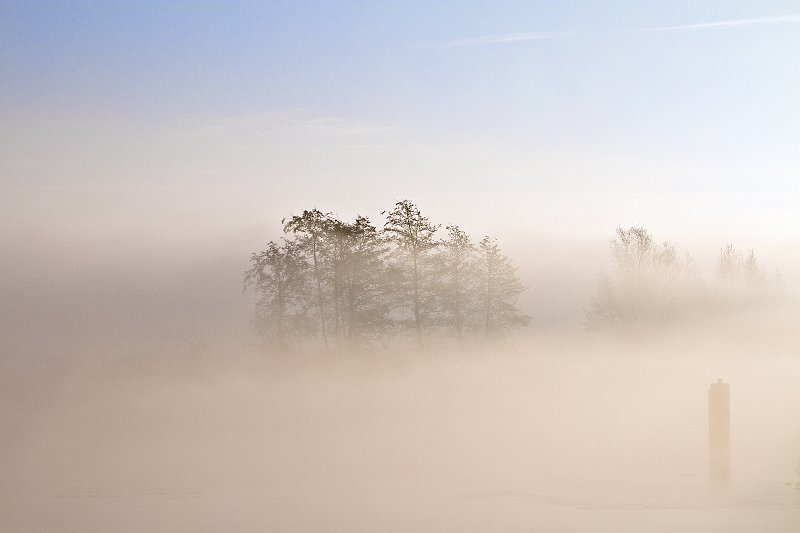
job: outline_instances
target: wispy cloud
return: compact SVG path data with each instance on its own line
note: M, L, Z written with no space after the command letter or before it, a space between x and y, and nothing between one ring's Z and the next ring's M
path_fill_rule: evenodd
M260 137L271 135L283 137L290 135L313 135L334 138L371 136L391 131L390 127L334 116L308 117L296 109L283 112L260 112L215 119L189 128L185 135L193 138Z
M620 30L527 32L486 35L453 41L431 47L436 48L471 47L478 46L497 45L577 37L608 35L625 35L690 32L721 29L743 28L759 26L769 26L800 23L800 13L777 16L727 20L681 25Z

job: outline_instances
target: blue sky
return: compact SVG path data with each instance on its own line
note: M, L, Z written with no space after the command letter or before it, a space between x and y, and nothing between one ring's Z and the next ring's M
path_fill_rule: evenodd
M462 49L418 48L486 35L520 32L553 31L603 32L785 15L800 13L799 2L671 2L658 6L636 2L525 2L511 3L403 2L390 7L374 2L215 2L38 2L2 3L2 60L4 113L10 109L108 113L142 113L155 116L234 115L253 111L303 108L314 114L353 115L453 127L476 121L477 130L494 125L527 131L536 127L527 118L554 128L560 113L577 114L603 104L587 118L598 120L630 110L647 118L675 107L688 119L723 115L721 108L735 104L741 112L768 111L777 103L789 104L800 68L791 57L799 39L798 22L736 29L716 29L680 34L632 35L600 35ZM782 111L791 116L793 110L784 105Z
M605 232L617 224L638 223L678 231L714 213L720 237L733 221L758 233L776 232L789 239L796 233L800 150L800 2L362 2L0 2L0 131L5 213L33 231L47 222L31 213L44 209L61 222L83 220L83 224L141 224L137 217L193 223L210 213L219 226L242 228L315 204L349 214L364 207L375 212L407 195L449 217L465 211L489 220L512 208L537 229L563 227L552 215L567 212L581 228L590 215ZM536 32L556 32L555 38L455 47L455 43ZM654 213L664 201L693 206L680 221L670 209L660 220ZM529 220L528 207L541 206L542 220ZM734 20L727 26L692 26Z

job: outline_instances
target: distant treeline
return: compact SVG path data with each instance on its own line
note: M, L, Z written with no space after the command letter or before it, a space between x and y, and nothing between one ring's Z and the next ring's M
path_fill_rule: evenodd
M282 350L317 342L328 348L355 347L408 332L418 345L430 334L449 336L461 342L470 337L495 335L527 324L530 318L518 308L518 297L524 290L512 261L502 253L495 239L485 236L477 244L455 224L441 227L430 222L413 202L402 200L384 213L385 222L379 229L365 216L357 216L354 221L342 221L332 214L315 208L283 220L284 238L279 242L269 242L265 249L252 255L251 264L244 277L244 288L257 292L255 327L265 343Z
M597 292L586 315L589 328L623 332L643 326L663 324L667 320L690 317L700 313L727 311L740 308L744 305L770 300L783 293L783 282L779 271L770 276L759 262L753 249L745 254L729 243L721 247L717 257L715 282L707 283L701 276L691 255L679 256L675 244L668 242L659 245L645 228L633 226L627 229L619 227L609 245L614 267L599 278Z
M491 337L527 325L531 319L518 307L518 297L525 289L510 258L502 253L495 239L485 235L477 244L455 224L442 227L431 223L414 203L404 199L382 214L386 219L379 229L365 215L348 222L315 208L282 220L285 237L251 256L251 266L244 275L244 288L257 292L255 327L265 344L282 350L315 344L330 348L351 348L407 335L420 346L428 336L449 337L460 343L475 337ZM613 268L599 276L596 293L587 309L586 324L590 329L623 333L702 313L736 309L747 303L769 299L783 291L779 272L769 277L752 250L745 254L728 243L719 249L715 283L704 282L690 254L680 256L673 242L658 244L646 228L633 226L627 229L619 227L609 245Z

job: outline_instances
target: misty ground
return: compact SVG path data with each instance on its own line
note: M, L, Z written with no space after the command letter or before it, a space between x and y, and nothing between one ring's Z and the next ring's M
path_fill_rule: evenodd
M205 356L102 362L92 359L8 368L3 371L0 531L133 531L594 531L800 531L800 492L791 487L800 455L799 364L793 314L765 329L732 328L703 336L684 328L661 336L620 342L570 334L541 334L460 352L432 349L424 353L404 354L375 349L365 353L272 357L216 351ZM720 376L732 384L733 485L727 493L711 492L707 479L706 395L709 384Z

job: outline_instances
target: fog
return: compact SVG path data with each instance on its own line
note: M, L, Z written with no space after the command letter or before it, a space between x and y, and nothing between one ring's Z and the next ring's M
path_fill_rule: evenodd
M132 264L127 252L68 256L56 267L39 262L5 270L3 310L2 428L0 529L4 531L414 531L546 530L551 531L795 531L800 525L800 496L794 486L800 453L799 308L790 287L785 298L713 314L701 314L620 335L587 332L584 321L599 273L608 267L608 240L533 237L509 244L527 288L520 302L532 318L530 325L503 339L476 340L460 351L432 334L422 349L378 341L355 351L315 348L285 354L260 348L252 328L253 296L240 291L250 241L232 239L228 249L142 255ZM731 384L732 481L728 490L712 490L708 476L707 389L719 377ZM718 250L709 242L704 260L711 265ZM712 266L703 275L713 280Z
M800 532L800 61L800 16L783 0L751 2L351 2L129 2L0 0L0 533L393 531L698 532Z

